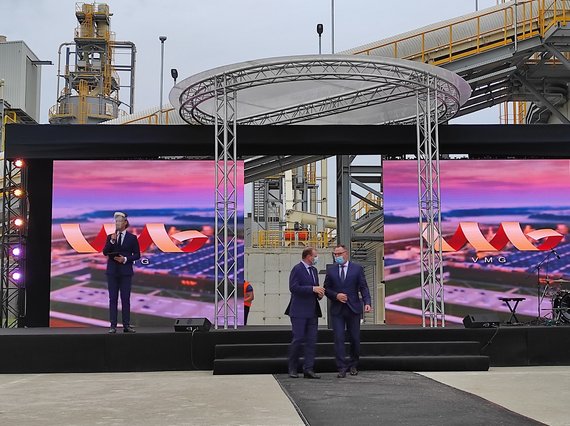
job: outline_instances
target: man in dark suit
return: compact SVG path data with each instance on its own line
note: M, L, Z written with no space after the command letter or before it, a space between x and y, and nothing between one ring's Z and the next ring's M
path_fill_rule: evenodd
M333 252L335 264L328 265L324 282L325 294L332 302L330 306L337 368L339 378L346 378L346 371L350 370L350 375L358 375L357 367L360 353L360 320L362 312L362 302L359 296L359 292L364 302L364 312L371 312L371 299L363 268L359 265L348 260L349 255L345 245L338 245ZM345 360L345 329L347 330L351 348L350 361Z
M316 250L310 247L303 250L301 262L294 266L290 274L289 283L291 299L285 314L289 315L292 323L292 340L289 351L289 358L288 369L290 377L297 378L299 356L304 342L304 361L303 370L305 378L317 379L321 378L314 371L314 364L316 349L318 325L318 317L322 316L319 301L324 295L324 289L318 285L318 272L314 265L317 264L318 258Z
M102 253L108 257L106 272L108 284L110 313L110 328L109 333L116 333L118 310L118 298L120 292L123 329L125 333L134 333L135 331L130 325L130 301L131 285L133 274L133 262L140 258L140 249L137 237L131 233L126 231L129 224L126 213L120 212L115 212L114 216L116 227L116 231L107 237L106 243Z

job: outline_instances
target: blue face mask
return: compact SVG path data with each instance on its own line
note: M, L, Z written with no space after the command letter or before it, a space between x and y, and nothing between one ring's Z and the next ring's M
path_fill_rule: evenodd
M313 264L313 266L318 264L318 260L319 260L317 256L316 255L313 259L312 266Z
M340 256L336 257L335 258L335 262L338 264L343 264L344 262L344 257Z

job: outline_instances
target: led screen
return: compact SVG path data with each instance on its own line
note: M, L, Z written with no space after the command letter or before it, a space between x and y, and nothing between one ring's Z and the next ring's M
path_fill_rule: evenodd
M135 326L172 326L176 318L207 317L213 322L214 310L215 249L214 240L215 218L215 161L129 161L54 161L52 228L50 326L108 326L108 296L105 272L107 259L101 252L101 239L114 230L113 211L127 212L130 224L129 231L137 235L141 249L141 259L135 263L131 299L131 323ZM239 162L237 171L238 176L235 188L238 194L237 217L237 253L238 284L243 282L243 163ZM238 303L238 323L243 321L243 305Z
M530 322L539 316L552 320L552 306L570 306L570 242L567 236L570 223L570 160L443 160L440 165L441 210L442 232L445 242L451 244L443 254L445 315L448 322L460 323L466 314L496 312L504 320L510 319L509 307L499 297L525 297L516 310L519 321ZM420 259L418 216L418 188L417 165L416 161L384 161L385 247L385 266L387 322L395 324L416 323L421 322ZM570 322L570 311L561 310Z

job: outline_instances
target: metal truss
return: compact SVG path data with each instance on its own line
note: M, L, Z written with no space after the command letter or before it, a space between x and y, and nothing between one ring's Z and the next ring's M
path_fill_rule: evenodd
M267 85L306 81L346 81L363 82L371 86L337 95L295 104L259 114L237 118L238 124L291 124L320 118L413 96L418 91L426 90L424 75L429 71L416 64L409 65L405 62L353 57L342 60L337 58L310 57L288 61L276 61L237 69L229 72L228 89L236 91ZM215 75L196 82L183 90L180 96L180 114L185 121L192 123L212 124L215 118L209 113L205 111L204 104L216 96ZM447 120L454 116L459 109L459 92L453 83L440 78L437 82L442 104L448 107L441 120ZM413 115L409 117L400 117L391 122L415 120Z
M215 207L215 311L214 325L216 329L222 325L226 330L230 324L237 329L238 315L237 290L238 269L237 258L237 192L236 188L237 178L236 92L227 88L228 76L224 74L216 77L215 85L216 89L215 106L215 180L216 184Z
M0 327L9 328L23 326L25 315L25 279L24 279L26 252L25 248L27 227L26 173L24 168L18 167L11 161L4 160L3 170L4 174L2 201L2 222L0 272ZM14 193L18 188L21 192ZM20 251L14 251L17 247Z
M426 300L422 312L425 327L427 317L431 326L444 325L442 269L441 252L436 253L435 235L440 235L439 171L437 125L455 116L471 91L465 82L454 74L431 66L393 59L350 56L307 56L271 59L228 66L190 78L178 96L180 116L189 123L215 124L216 185L216 309L215 326L237 324L237 295L236 291L237 265L236 166L237 124L293 124L340 114L382 104L386 108L378 111L373 123L418 123L418 149L419 196L421 229L428 233L428 247L422 246L421 276L422 280L422 295ZM278 83L308 82L331 81L339 92L324 91L321 98L299 101L282 89L281 95L288 102L263 112L239 116L237 93L262 86L289 87ZM355 236L367 241L382 241L382 235L352 233L348 214L341 214L339 234L342 242L350 246ZM343 169L350 168L351 157L340 156L339 172L344 178L338 195L341 205L350 206L351 184L350 173ZM370 190L365 181L351 182Z
M432 327L445 326L444 297L443 264L441 237L440 182L438 126L439 122L439 114L434 113L434 108L437 104L439 95L436 90L428 88L426 92L417 94L417 154L418 176L419 222L420 236L420 267L422 306L422 325ZM434 77L426 76L428 81L433 81Z

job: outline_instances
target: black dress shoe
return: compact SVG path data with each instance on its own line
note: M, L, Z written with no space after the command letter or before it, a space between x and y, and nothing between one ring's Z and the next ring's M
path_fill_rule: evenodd
M346 376L346 371L342 370L338 372L337 377L338 378L345 378Z
M123 328L123 332L126 333L136 333L135 329L129 326L127 326Z
M304 378L315 379L320 379L321 377L314 372L315 371L309 370L304 372Z
M114 334L116 333L116 329L115 327L111 327L108 332L110 334Z
M350 374L351 376L355 376L358 375L358 371L356 367L351 367L350 370Z
M298 378L298 374L295 372L291 371L290 373L289 371L289 377L292 378Z

